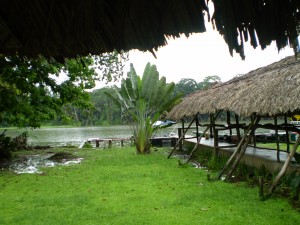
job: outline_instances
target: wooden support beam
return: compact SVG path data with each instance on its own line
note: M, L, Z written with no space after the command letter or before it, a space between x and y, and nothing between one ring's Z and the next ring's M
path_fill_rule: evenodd
M290 139L289 132L286 126L285 132L286 130L286 139L287 149L286 149L289 154L290 151ZM287 125L287 115L284 115L284 123Z
M108 142L108 148L111 148L112 146L112 139L109 139Z
M210 126L207 126L207 127L204 131L199 137L199 139L197 139L197 143L196 144L192 150L187 161L186 162L186 163L190 162L191 159L194 153L197 149L200 143L202 137L204 137L205 133L209 130Z
M258 180L259 182L259 195L260 199L263 199L264 195L264 181L263 176L259 176Z
M195 119L194 117L193 119L188 126L187 129L183 130L183 135L179 136L178 135L178 140L177 142L170 153L167 158L169 159L172 155L173 153L176 149L180 142L183 140L184 136L184 135L188 130L191 126Z
M199 138L198 136L199 132L199 127L198 126L199 122L198 113L195 118L196 127L196 131L197 143ZM200 139L201 141L201 138Z
M209 114L210 122L210 138L213 138L213 128L212 124L214 123L213 120L213 114Z
M214 128L213 130L214 134L214 156L218 158L219 156L218 140L218 130Z
M249 143L253 136L256 128L256 126L259 122L260 118L260 116L255 116L255 118L251 121L254 121L252 126L251 127L248 133L249 133L248 137L246 134L245 143L242 143L241 146L240 151L233 164L231 169L228 173L226 177L226 181L227 180L231 179L233 173L241 159L245 152Z
M244 135L240 141L237 147L231 156L226 163L223 168L219 173L217 177L217 179L220 179L224 172L231 163L238 153L239 153L248 134L253 128L254 124L254 120L253 122L252 120L248 127L244 133Z
M289 164L292 159L293 158L298 146L300 143L300 135L299 135L293 147L291 152L289 154L281 170L276 177L272 184L268 194L270 195L274 192L277 185L279 181L286 172L287 169Z
M207 131L211 128L211 124L209 124L201 135L197 141L197 142L190 154L188 160L187 159L186 163L190 162L191 159L194 153L197 149L200 143L202 137L204 137ZM221 112L221 110L219 110L213 118L214 122L217 119Z
M185 136L185 132L183 131L185 131L184 126L184 119L181 119L182 127L182 131L184 132L181 132L182 138L180 142L179 143L179 150L182 151L183 147L182 149L183 145L183 140Z
M239 142L241 139L240 128L239 121L239 117L236 113L235 115L236 126L236 130L238 139Z
M227 118L226 121L227 119L227 124L229 128L230 133L230 137L232 134L231 121L230 115L230 111L227 111L226 114Z
M277 162L280 162L280 149L279 140L278 129L277 124L278 126L277 117L276 115L274 118L275 131L276 145L276 149L277 153L276 154Z

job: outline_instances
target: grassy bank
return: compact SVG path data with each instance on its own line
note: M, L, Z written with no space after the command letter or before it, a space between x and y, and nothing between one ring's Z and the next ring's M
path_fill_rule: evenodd
M65 151L73 151L79 157L85 157L81 164L69 166L60 166L52 168L44 168L42 174L25 174L17 175L7 171L0 171L0 224L41 224L46 225L87 224L147 224L151 225L168 224L201 224L205 225L230 224L270 224L275 225L290 224L288 225L299 224L300 214L290 206L286 200L275 198L263 202L259 200L257 188L248 188L242 183L229 184L221 181L215 182L208 182L206 171L190 167L179 167L177 158L166 160L165 149L161 149L149 155L136 155L133 148L121 148L105 150L85 149L80 150L76 149Z

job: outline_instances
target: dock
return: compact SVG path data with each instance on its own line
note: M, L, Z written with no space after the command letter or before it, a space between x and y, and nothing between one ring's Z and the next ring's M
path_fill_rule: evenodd
M79 146L79 148L83 148L85 144L90 143L88 144L92 144L93 147L99 148L101 143L102 143L102 146L100 147L106 147L111 148L113 145L113 143L117 143L122 147L126 144L132 146L134 141L132 137L127 137L129 138L90 138L83 141L81 143ZM178 137L176 136L169 136L167 137L153 137L150 139L152 146L158 147L169 146L174 147L178 139Z
M100 146L100 143L103 143L105 148L106 144L108 148L111 148L113 144L113 142L117 142L120 143L120 146L123 147L125 143L126 142L130 142L130 146L131 145L133 144L133 140L130 136L129 138L90 138L83 141L81 143L79 146L79 148L83 148L86 143L92 144L97 148L101 147Z

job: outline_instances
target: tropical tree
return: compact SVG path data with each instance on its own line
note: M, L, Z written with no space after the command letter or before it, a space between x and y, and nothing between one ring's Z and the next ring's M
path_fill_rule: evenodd
M93 103L94 109L93 122L98 124L105 125L122 124L121 121L121 111L120 107L116 106L112 100L111 102L111 98L104 93L108 92L112 95L117 96L113 87L103 87L103 88L95 90L94 91L90 93L91 99L92 105Z
M133 136L135 141L137 153L149 153L151 145L150 140L155 128L152 126L161 116L166 111L170 109L181 100L181 95L173 95L175 84L173 83L166 83L166 78L164 77L159 78L159 74L155 65L148 63L145 68L142 78L136 74L136 72L132 64L130 66L130 70L127 74L127 78L122 80L121 88L114 87L118 96L115 97L109 93L106 94L111 97L117 105L121 107L124 115L133 129Z
M215 75L210 75L212 76L207 76L202 80L204 81L200 82L198 86L201 90L210 88L212 86L217 83L221 82L221 78L219 76Z
M21 127L39 127L43 121L54 119L58 114L62 117L64 106L70 104L75 107L88 108L92 106L89 100L89 95L86 90L95 87L96 81L110 81L119 78L123 71L123 58L118 58L118 53L108 53L102 56L91 56L74 59L68 59L63 63L42 57L35 59L17 56L6 56L0 55L0 117L1 123ZM63 80L59 79L62 73L65 75Z
M182 78L179 82L175 84L175 88L174 91L177 95L177 93L181 93L185 95L183 96L186 96L191 93L199 89L198 84L194 79L188 78Z

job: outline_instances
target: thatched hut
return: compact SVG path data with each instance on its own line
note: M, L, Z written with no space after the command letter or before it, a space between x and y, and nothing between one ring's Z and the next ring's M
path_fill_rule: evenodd
M182 102L173 108L168 115L168 117L177 120L186 117L190 117L198 114L214 113L219 110L230 111L241 116L249 116L255 113L262 116L276 116L285 114L290 115L300 110L300 59L291 56L268 66L252 71L245 75L233 78L233 79L227 82L216 85L209 89L198 91L184 98Z
M162 46L166 45L168 37L177 37L181 34L188 35L205 31L205 17L210 17L208 13L209 10L205 0L151 0L88 0L84 1L76 0L47 1L43 0L28 1L20 0L2 0L0 10L0 54L18 54L24 56L36 57L42 55L59 59L81 55L93 54L97 55L106 52L136 49L153 51ZM229 1L213 0L209 11L215 10L211 18L215 27L224 38L229 47L230 54L235 50L244 58L244 42L250 40L251 45L255 48L259 45L263 49L273 41L277 44L278 50L290 44L297 48L297 37L299 33L300 15L300 4L299 0L281 1L274 0L264 1L251 1L247 0Z
M300 112L300 60L292 56L265 67L252 71L245 75L236 77L229 81L215 86L209 89L196 92L184 98L182 102L171 110L167 116L169 118L178 120L185 117L193 117L197 120L197 114L207 114L214 115L218 112L223 111L232 112L239 116L251 116L252 120L250 124L242 127L246 130L243 137L239 137L239 144L221 172L219 178L232 161L235 160L230 171L227 173L227 179L230 179L233 172L246 150L258 127L266 128L275 130L276 134L277 150L277 161L280 162L279 153L278 130L286 130L286 139L289 147L288 131L295 131L300 133L300 128L287 123L287 117ZM297 147L300 142L300 135L295 143L291 152L287 149L289 153L287 158L278 176L275 180L269 192L273 192L279 180L285 173L291 160L295 154ZM211 128L214 132L214 144L215 154L218 154L218 129L215 125L215 120L217 116L211 116L210 123L207 128ZM266 125L258 124L261 116L269 116L274 117L274 125ZM277 116L285 116L285 124L277 125ZM241 126L237 122L234 127L238 130ZM195 147L192 152L193 153L199 143L201 138L199 138ZM231 129L230 121L226 128Z

